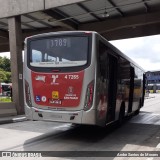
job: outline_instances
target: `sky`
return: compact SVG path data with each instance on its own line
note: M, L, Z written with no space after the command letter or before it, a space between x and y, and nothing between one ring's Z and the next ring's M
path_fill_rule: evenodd
M113 45L117 47L118 49L129 57L142 67L145 71L160 70L160 35L154 35L156 36L151 36L135 38L127 39L122 40L110 41ZM0 56L5 56L9 58L10 58L10 53L6 52L4 53L0 53Z
M5 57L10 58L10 53L8 52L2 52L4 53L0 53L0 55L1 57Z
M146 70L144 71L160 70L160 35L155 35L157 36L151 36L143 37L128 39L112 41L109 41L115 46L122 52L133 60L142 67L142 68Z

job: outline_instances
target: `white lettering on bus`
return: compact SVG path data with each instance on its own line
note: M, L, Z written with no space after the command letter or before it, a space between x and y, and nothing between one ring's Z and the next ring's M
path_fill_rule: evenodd
M64 99L69 99L74 100L78 100L78 97L64 97Z
M56 83L56 79L58 78L58 75L52 75L53 81L53 83Z
M65 79L79 79L79 75L65 75Z

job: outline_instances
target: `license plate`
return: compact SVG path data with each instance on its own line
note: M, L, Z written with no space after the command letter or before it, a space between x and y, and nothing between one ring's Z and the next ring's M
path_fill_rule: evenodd
M62 115L51 115L51 118L60 119L62 119Z

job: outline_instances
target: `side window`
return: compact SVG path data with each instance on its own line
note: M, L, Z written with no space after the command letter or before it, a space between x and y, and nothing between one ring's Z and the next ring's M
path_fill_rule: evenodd
M107 52L107 46L103 43L100 41L99 42L99 58L98 56L99 62L100 74L102 79L105 80L103 79L107 79L107 59L108 61Z
M125 59L121 57L120 56L119 63L119 79L129 80L130 78L130 62Z

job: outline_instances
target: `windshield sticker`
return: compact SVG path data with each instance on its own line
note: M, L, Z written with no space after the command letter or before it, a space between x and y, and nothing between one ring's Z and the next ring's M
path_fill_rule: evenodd
M41 102L46 102L47 98L44 96L42 96L41 100L43 101Z
M36 67L65 67L80 66L84 65L88 62L86 60L84 61L71 61L61 62L63 61L57 62L31 62L30 65Z
M57 91L53 91L52 94L52 98L55 99L59 99L59 92Z
M41 102L41 96L38 95L36 96L35 97L36 102Z

